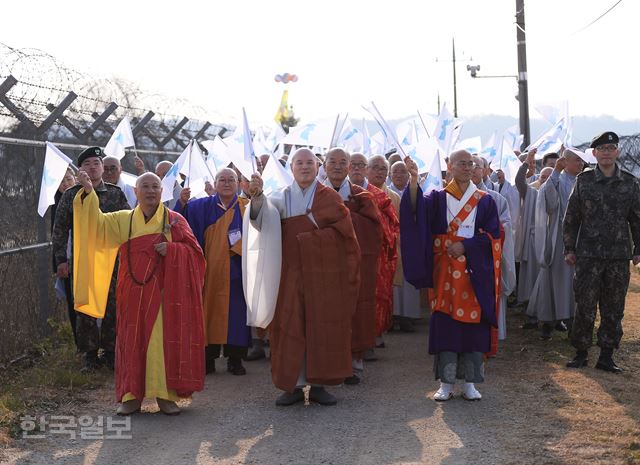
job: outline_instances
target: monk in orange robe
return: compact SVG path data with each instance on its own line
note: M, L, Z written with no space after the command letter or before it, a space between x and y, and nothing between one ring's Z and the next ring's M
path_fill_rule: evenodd
M351 339L352 317L355 310L360 284L360 252L350 215L339 194L316 181L318 167L315 155L309 149L298 149L293 156L291 165L294 181L291 185L266 197L262 193L262 178L257 174L253 174L250 185L250 213L252 226L260 230L265 210L274 206L281 220L282 242L282 264L279 290L273 318L270 325L272 376L275 386L284 391L275 404L282 406L291 405L305 399L301 388L311 383L310 400L323 405L333 405L337 402L335 397L324 389L323 385L337 385L352 374Z
M349 181L347 177L349 168L349 155L342 148L333 148L326 154L324 167L327 174L325 185L337 191L350 211L355 233L360 247L361 255L361 265L360 270L361 282L356 309L352 321L352 353L354 374L345 380L345 384L352 385L359 384L364 367L363 360L364 351L371 349L375 346L376 332L376 285L378 269L378 262L382 245L382 228L379 217L379 213L371 193Z
M397 212L390 195L374 185L365 176L367 172L376 174L382 181L383 186L388 172L388 165L377 157L371 157L376 165L373 170L369 166L372 160L367 160L362 154L356 153L351 156L351 162L349 170L349 177L351 182L364 188L372 194L379 212L379 219L383 233L383 241L378 263L378 269L376 287L376 326L377 346L384 347L382 336L393 324L393 284L398 258L397 243L399 236L399 222ZM376 360L375 355L370 352L365 355L365 360Z
M128 415L139 411L144 397L155 397L161 412L170 415L180 414L176 401L204 388L204 338L202 296L205 263L202 251L184 218L161 204L162 183L154 173L146 173L139 177L136 184L138 206L132 211L121 211L103 214L98 207L98 200L87 173L81 170L78 178L84 189L79 191L74 200L74 262L76 273L74 288L76 310L99 318L104 312L110 279L116 256L121 253L117 284L117 332L115 373L116 397L120 403L117 414Z

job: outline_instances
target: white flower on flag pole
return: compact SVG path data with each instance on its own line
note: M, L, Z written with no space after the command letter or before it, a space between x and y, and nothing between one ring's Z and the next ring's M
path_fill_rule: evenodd
M43 218L49 206L55 204L55 194L65 176L67 169L72 162L70 158L63 153L55 146L49 142L46 142L45 160L44 161L38 205L38 213Z
M130 147L135 147L135 144L130 124L129 118L125 116L119 123L104 149L104 153L109 156L112 156L121 159L125 156L125 148Z

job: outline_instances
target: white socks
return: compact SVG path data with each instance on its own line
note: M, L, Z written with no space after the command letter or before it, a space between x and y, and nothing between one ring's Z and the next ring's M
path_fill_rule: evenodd
M454 384L442 383L441 381L440 387L433 397L434 401L447 401L453 397Z
M442 383L441 381L440 387L433 397L434 401L446 401L452 398L454 394L454 384ZM470 401L474 401L481 400L482 396L478 390L475 387L474 383L464 383L463 388L462 397L466 400Z

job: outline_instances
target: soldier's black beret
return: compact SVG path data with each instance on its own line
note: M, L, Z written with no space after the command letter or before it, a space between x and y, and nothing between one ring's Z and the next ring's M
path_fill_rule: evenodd
M619 138L617 134L611 131L607 131L593 138L589 148L595 148L600 145L609 144L618 144Z
M77 164L78 168L86 159L93 157L97 157L101 159L104 157L103 150L99 147L89 147L80 154L77 159Z

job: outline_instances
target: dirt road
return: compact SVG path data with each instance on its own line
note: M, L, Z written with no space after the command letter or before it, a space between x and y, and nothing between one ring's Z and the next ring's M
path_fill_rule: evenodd
M223 360L218 360L218 373L207 376L205 391L196 395L179 417L166 417L158 412L154 402L145 403L143 413L132 417L132 440L71 440L62 435L47 434L45 439L18 440L8 449L0 450L0 462L11 464L152 464L157 465L198 464L406 464L427 463L450 464L634 463L634 452L640 441L638 398L640 364L637 339L625 340L626 348L618 360L629 370L624 374L613 378L592 368L569 372L562 366L571 352L563 333L555 333L550 345L542 343L536 335L518 330L519 316L510 315L510 336L497 358L487 365L487 383L479 387L485 398L479 402L467 402L458 397L444 404L435 403L430 397L437 387L431 371L432 358L427 355L427 324L419 324L417 333L393 333L386 336L387 348L378 350L379 361L367 364L364 381L358 386L332 388L339 401L336 407L307 406L277 407L273 404L278 392L271 384L268 361L246 363L248 374L237 378L223 371ZM59 413L93 416L114 414L112 386L93 392L86 405ZM640 328L637 315L628 323Z

